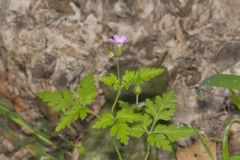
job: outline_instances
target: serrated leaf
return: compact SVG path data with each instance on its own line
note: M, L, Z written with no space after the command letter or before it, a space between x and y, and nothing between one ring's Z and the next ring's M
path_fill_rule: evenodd
M95 123L94 122L93 128L105 128L114 124L114 120L115 122L114 118L111 113L107 113L102 115L101 116Z
M76 91L80 97L79 101L81 104L82 105L88 105L92 103L97 94L96 85L94 79L94 75L95 74L91 73L87 75L84 79L80 81L80 85L76 90Z
M171 91L166 93L161 97L160 96L156 96L154 101L152 101L148 99L146 101L146 112L153 116L156 120L171 120L171 119L174 115L176 111L176 101L175 103L176 98L174 92Z
M175 125L166 126L164 125L157 125L154 131L153 130L153 134L163 134L168 137L169 140L173 142L180 139L191 136L195 134L195 130L192 128L184 127L180 127L180 128Z
M146 114L142 116L142 122L131 127L129 131L131 136L139 138L140 137L144 134L148 127L152 122L152 121L149 115Z
M117 90L119 86L119 81L117 77L116 75L115 77L115 75L111 73L110 75L101 77L100 80L102 82L106 85L112 87L113 87L114 90Z
M73 100L74 98L70 91L66 91L68 90L64 91L63 96L62 93L60 91L56 91L50 92L52 91L47 91L39 92L37 95L41 100L45 102L55 111L65 110L66 109L73 104Z
M167 139L167 137L161 134L150 134L147 139L148 143L155 146L160 149L164 149L163 150L171 152L172 150L172 146L171 142Z
M134 84L135 78L135 71L130 71L126 70L123 76L122 80L122 84L123 88L129 89L130 86Z
M113 126L110 131L111 136L116 136L116 137L119 141L125 145L127 145L129 140L129 128L127 124L122 122L116 122Z
M79 112L79 117L83 120L86 118L88 113L89 113L90 109L84 106L81 106Z
M194 135L195 134L195 130L193 128L189 128L185 127L179 128L177 126L173 125L169 126L161 125L157 125L153 132L148 136L148 143L153 144L151 145L156 145L156 147L160 148L167 151L172 151L171 143L176 141L177 140L190 136Z
M68 126L70 126L73 121L77 120L79 116L79 112L80 108L79 106L75 106L73 107L69 110L65 112L63 116L61 118L58 124L57 123L56 132L58 132L67 127Z
M139 84L140 85L145 82L157 76L163 72L164 72L164 69L160 68L140 68L137 72L136 70L135 76L135 80L136 84Z
M240 90L240 77L239 75L227 74L216 74L214 75L213 75L202 82L201 85L211 86L214 87L218 87L231 89L236 90Z
M121 110L117 112L117 119L122 122L126 122L131 123L136 121L140 121L142 118L141 114L134 113L132 110L124 108L124 109Z
M122 108L130 109L130 107L129 103L128 103L124 101L119 100L118 103L121 109Z
M165 69L157 68L140 68L139 70L135 71L127 71L129 70L125 71L125 72L123 76L122 87L128 89L131 85L135 84L137 85L141 85L145 82L155 77L165 71L163 70Z

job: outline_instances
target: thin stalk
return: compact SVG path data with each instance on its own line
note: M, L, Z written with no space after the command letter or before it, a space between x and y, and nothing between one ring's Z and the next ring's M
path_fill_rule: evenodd
M112 107L112 110L110 111L114 112L114 110L118 101L118 100L120 96L122 87L120 86L118 90L117 95L115 99L114 103Z
M136 105L138 105L139 101L139 94L136 94Z
M119 83L117 95L115 99L114 103L112 107L112 112L114 112L114 110L120 96L122 87L121 82L120 67L119 66L118 57L115 58L115 59L117 67L117 74L119 81Z
M93 111L90 111L90 115L91 114L97 117L98 119L100 116L98 114Z
M149 155L150 149L150 145L148 143L147 148L147 152L144 160L147 160Z
M151 134L153 130L155 125L156 125L157 121L157 119L154 119L154 120L151 127L150 132L149 130L148 134ZM147 152L145 158L145 160L147 160L149 155L150 150L150 146L148 143L147 148Z
M123 160L123 159L119 150L118 145L114 136L113 140L115 149L117 153L118 157L119 160Z

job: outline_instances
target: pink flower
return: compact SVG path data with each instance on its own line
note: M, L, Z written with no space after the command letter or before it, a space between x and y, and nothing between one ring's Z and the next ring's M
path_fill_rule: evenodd
M128 43L128 38L125 36L117 35L115 35L110 39L112 43L118 45L118 46L122 46L124 44Z

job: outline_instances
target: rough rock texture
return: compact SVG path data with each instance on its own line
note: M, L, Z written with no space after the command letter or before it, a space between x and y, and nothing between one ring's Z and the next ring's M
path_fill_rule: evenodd
M107 0L0 0L0 95L11 102L17 112L30 122L35 124L35 120L42 116L39 112L41 105L36 104L35 93L41 90L75 88L79 80L89 72L94 70L98 75L102 75L115 64L104 54L111 45L107 42L109 37L116 33L128 35L130 42L124 52L121 62L126 61L138 62L144 66L159 63L168 69L170 82L170 88L174 88L178 95L178 112L173 122L191 125L193 121L199 121L203 115L211 116L224 109L228 93L224 91L206 89L202 100L198 100L195 88L201 80L214 73L214 67L223 72L231 72L235 73L240 71L240 64L235 63L240 60L239 50L240 46L240 0L171 0L147 0L143 1L139 0L130 1L126 0L111 1Z

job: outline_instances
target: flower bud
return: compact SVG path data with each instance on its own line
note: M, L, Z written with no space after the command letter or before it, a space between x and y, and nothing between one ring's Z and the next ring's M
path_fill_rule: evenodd
M142 89L140 85L138 85L136 86L134 91L136 95L140 95L142 93Z
M112 51L108 51L107 53L110 58L114 57L114 53Z

